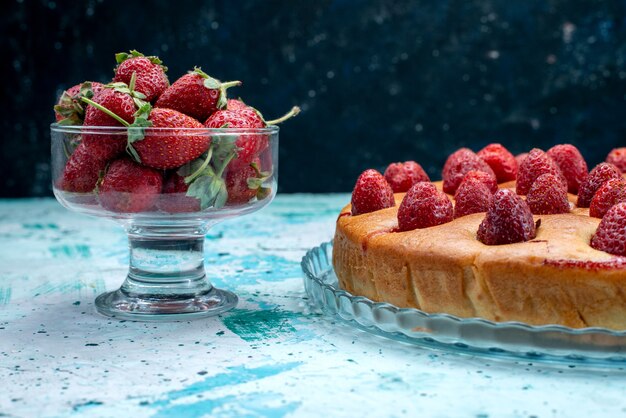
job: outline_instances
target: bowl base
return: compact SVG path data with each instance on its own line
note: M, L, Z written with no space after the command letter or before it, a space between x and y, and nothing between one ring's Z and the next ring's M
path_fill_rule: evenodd
M212 287L209 292L189 297L162 297L156 298L152 297L132 296L120 290L104 293L98 296L95 301L96 310L103 315L125 320L161 322L170 321L182 321L213 316L223 313L237 306L238 298L234 293Z

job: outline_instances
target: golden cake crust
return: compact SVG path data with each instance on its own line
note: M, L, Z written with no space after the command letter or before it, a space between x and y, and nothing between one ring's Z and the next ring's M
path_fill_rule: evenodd
M476 239L476 231L485 214L479 213L463 217L439 226L397 233L397 210L404 194L395 194L397 206L352 217L350 204L344 208L338 218L333 249L333 264L341 287L354 295L364 296L374 301L388 302L400 307L414 307L430 313L446 313L461 317L478 317L494 321L518 321L534 325L557 324L575 328L602 327L626 331L626 259L593 249L589 243L601 219L588 217L588 209L575 208L568 214L534 216L535 221L542 219L536 238L528 242L494 246L485 245ZM514 187L514 183L506 183L499 187ZM570 195L570 201L574 204L576 196ZM441 188L441 182L435 182L436 187Z

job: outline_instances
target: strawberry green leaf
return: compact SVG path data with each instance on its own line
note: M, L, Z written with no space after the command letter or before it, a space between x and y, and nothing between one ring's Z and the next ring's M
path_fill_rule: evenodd
M200 68L202 67L194 67L193 71L189 71L189 73L195 73L207 79L211 77Z
M134 97L133 96L133 101L137 107L139 109L143 108L147 103L148 105L150 104L138 98Z
M145 103L146 95L138 91L134 90L134 86L136 78L136 73L133 73L129 84L121 82L116 82L108 83L103 87L113 89L117 92L130 95L133 99L135 103L138 108L142 107Z
M73 105L71 108L64 105L55 105L53 108L55 112L64 117L69 117L73 115L75 111L73 107Z
M271 176L271 171L260 171L260 167L258 163L257 162L254 162L250 163L250 165L255 171L257 177L267 177Z
M267 187L261 187L257 192L256 196L258 200L261 200L267 197L271 192L271 188Z
M70 106L72 104L73 98L66 92L68 91L64 91L62 94L60 99L59 100L59 105L56 106L59 106L67 107Z
M255 177L251 177L247 179L248 188L253 190L258 188L259 192L263 187L262 186L265 181L267 181L271 177L272 173L271 171L260 171L260 167L257 162L253 162L249 165L255 170Z
M135 121L127 128L145 128L153 126L152 122L147 119L140 117L139 117L135 119ZM137 141L135 140L136 141L131 141L133 142Z
M206 88L211 89L219 89L221 85L221 82L215 78L209 77L203 81L203 84Z
M217 209L222 207L226 204L228 196L228 192L224 181L221 181L221 184L217 195L215 200L214 205Z
M163 63L161 59L157 56L146 56L146 58L150 60L153 64L159 65L163 68L164 72L167 72L167 67L161 64Z
M92 83L88 81L83 83L82 83L80 88L79 95L82 97L86 97L90 99L94 96L94 93L92 87Z
M238 149L236 145L237 136L233 135L219 137L217 141L215 139L211 145L213 152L213 166L216 172L221 177L227 166L232 159L236 157Z
M133 116L137 119L145 119L147 120L150 115L152 108L151 104L143 101L138 100L134 102L138 105L138 110L135 112ZM152 124L148 125L146 126L152 126Z
M168 68L162 65L162 61L159 57L155 56L146 56L136 50L131 50L129 53L123 52L115 54L115 58L118 65L119 64L131 58L144 57L154 64L161 66L166 73Z
M209 193L208 191L213 178L208 176L204 176L197 178L194 182L190 184L187 191L186 196L190 197L194 197L200 200L201 209L205 209L209 207L212 203L214 199Z
M119 53L115 54L116 63L120 64L121 63L127 59L128 59L128 53L122 52L123 53Z
M209 190L208 190L211 196L213 196L214 200L216 198L220 191L221 185L223 183L222 179L220 179L216 177L212 177L212 180L209 186Z
M114 90L119 92L121 93L130 94L131 92L130 88L129 87L126 83L120 82L112 82L114 83L109 83L104 86L106 88L114 89Z
M224 181L222 177L223 167L220 160L216 163L219 164L219 171L216 169L215 150L221 152L224 150L219 147L212 146L206 154L199 158L179 168L177 172L179 175L184 176L185 183L189 185L187 193L187 196L196 198L200 200L201 209L205 209L212 206L218 208L225 205L228 197L227 189Z
M259 189L260 187L263 183L263 179L259 178L248 178L247 180L247 184L249 189Z
M145 135L145 129L154 125L148 118L151 110L151 106L149 103L145 103L135 112L134 116L135 118L133 123L128 126L127 141L126 151L132 156L134 160L140 163L141 161L140 157L132 145L133 143L144 139Z
M257 170L257 177L251 177L247 179L247 184L249 189L260 189L264 182L268 180L271 176L271 172L258 172Z
M144 118L138 117L128 128L128 143L131 144L138 141L142 140L145 136L145 128L152 126L152 122Z
M94 95L91 82L87 81L82 84L78 93L72 97L65 90L63 93L59 101L59 105L54 106L54 111L64 118L59 124L64 125L79 125L83 123L84 115L84 106L80 98L84 97L88 99L92 98Z
M115 54L115 58L117 63L119 64L127 60L128 59L133 57L132 50L131 53L122 52L120 53Z
M194 197L200 200L200 204L201 210L211 207L220 207L225 204L227 197L227 191L223 179L217 177L207 176L201 176L196 179L190 184L186 194L189 197Z
M58 125L64 126L81 125L84 121L78 117L78 116L74 114L59 121Z

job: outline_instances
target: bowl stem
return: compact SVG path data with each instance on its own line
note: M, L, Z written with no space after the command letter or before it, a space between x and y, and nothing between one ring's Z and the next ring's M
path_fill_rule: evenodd
M102 314L124 319L151 321L168 320L186 320L192 317L203 317L215 315L226 311L236 306L237 298L233 293L215 288L207 278L204 267L204 254L203 249L206 230L205 225L191 224L187 226L175 225L143 225L134 223L127 227L130 252L130 260L129 271L125 281L119 290L100 295L96 300L96 308Z

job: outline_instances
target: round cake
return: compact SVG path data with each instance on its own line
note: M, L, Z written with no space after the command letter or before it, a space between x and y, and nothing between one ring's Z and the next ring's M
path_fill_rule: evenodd
M487 216L484 211L454 218L436 225L406 230L399 228L398 213L406 193L394 193L392 202L385 203L382 208L355 214L353 205L362 204L357 195L358 182L353 195L353 202L342 209L337 221L333 250L333 265L341 287L352 294L401 307L414 307L429 313L445 313L465 318L476 317L494 321L517 321L534 325L558 324L574 328L601 327L617 330L626 330L626 257L595 249L590 244L602 219L589 216L589 209L575 206L580 196L568 193L569 209L566 213L532 215L537 231L530 240L499 245L487 245L477 238L477 232ZM519 190L519 183L511 181L498 184L498 189ZM442 195L446 179L444 170L444 182L432 182ZM457 206L452 193L448 197L452 206Z

